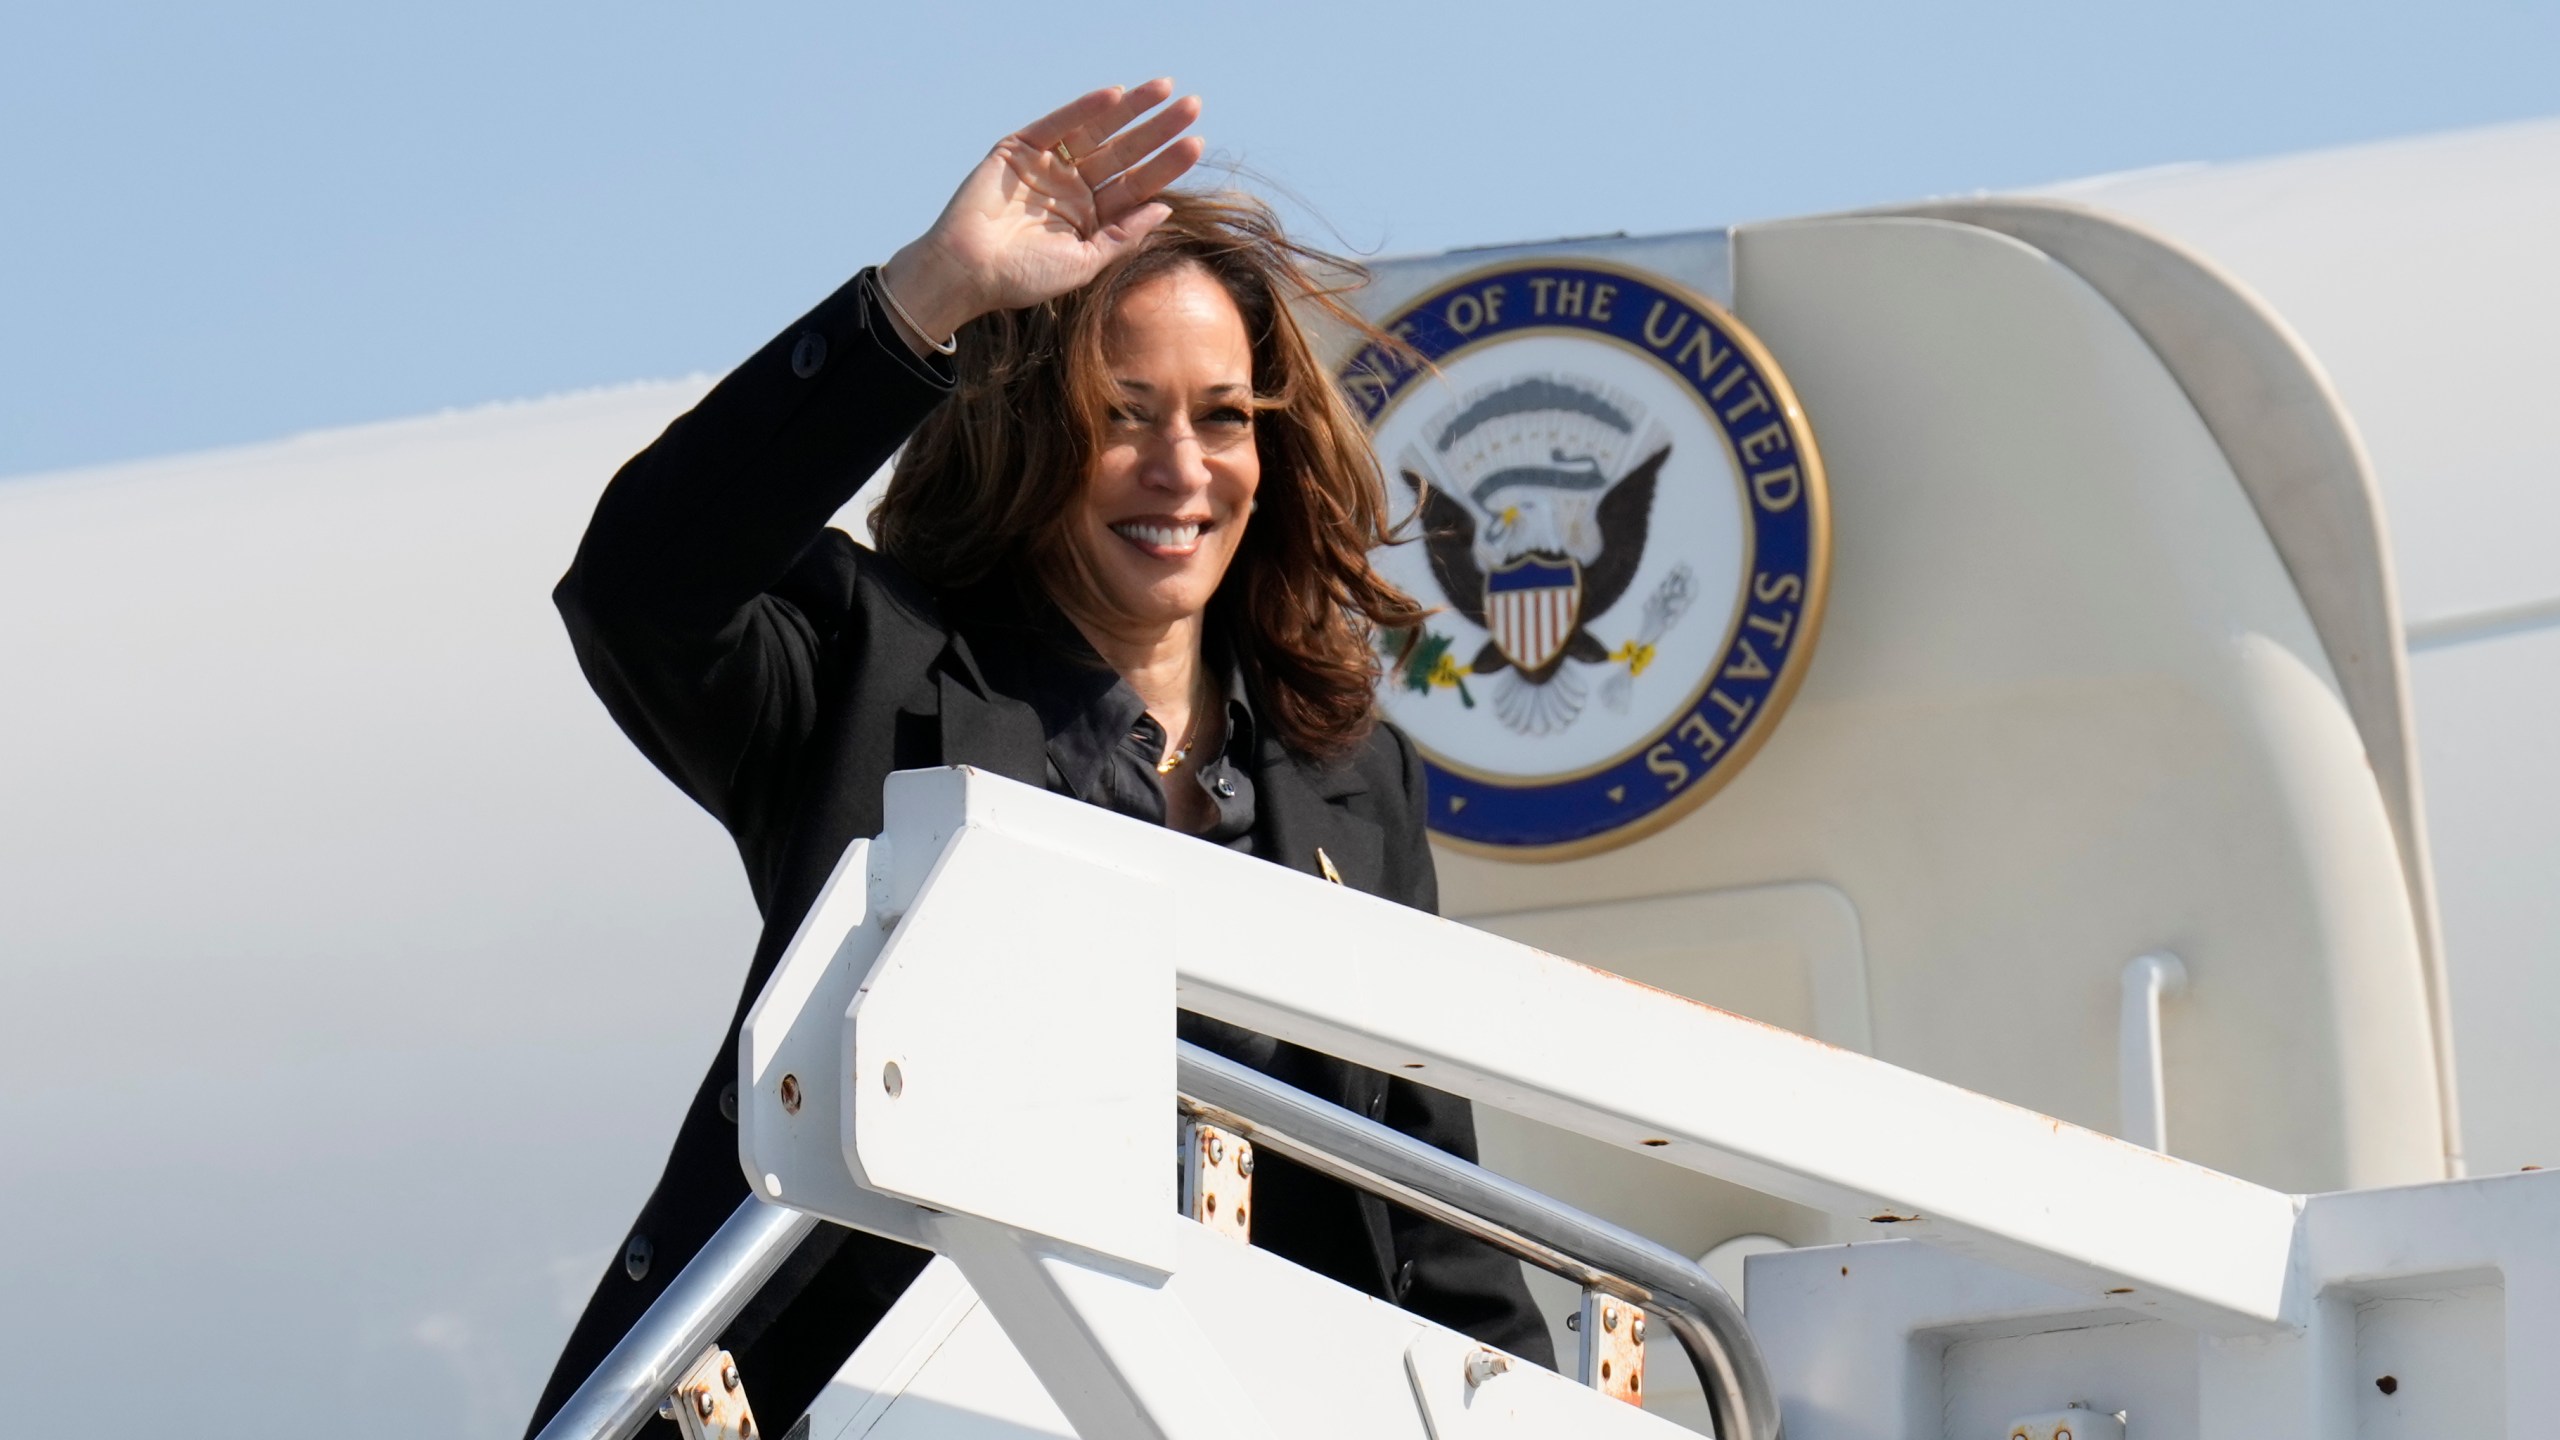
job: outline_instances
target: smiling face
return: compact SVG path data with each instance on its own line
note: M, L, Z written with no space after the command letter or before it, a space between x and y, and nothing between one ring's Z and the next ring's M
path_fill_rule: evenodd
M1186 265L1150 280L1126 294L1103 337L1116 406L1079 506L1073 537L1122 623L1153 629L1182 624L1200 617L1239 549L1261 472L1252 402L1253 356L1243 318L1225 289L1198 266Z

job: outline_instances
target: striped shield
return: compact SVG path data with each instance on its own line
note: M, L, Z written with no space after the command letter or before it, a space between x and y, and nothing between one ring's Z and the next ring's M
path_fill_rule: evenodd
M1576 628L1582 589L1580 567L1571 557L1538 551L1495 569L1487 578L1485 615L1492 640L1514 667L1533 673L1557 657Z

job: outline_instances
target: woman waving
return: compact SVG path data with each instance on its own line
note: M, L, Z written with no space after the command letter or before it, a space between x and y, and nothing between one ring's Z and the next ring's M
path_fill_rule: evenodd
M1437 904L1419 761L1407 739L1375 718L1376 631L1413 624L1420 610L1367 565L1386 525L1386 497L1364 434L1320 369L1293 305L1366 329L1310 273L1324 258L1292 242L1258 200L1168 190L1199 159L1198 102L1158 82L1092 92L996 143L925 233L782 331L616 475L556 596L586 675L631 740L734 836L765 924L724 1044L686 1115L664 1175L572 1335L533 1421L537 1430L748 1192L736 1162L736 1027L848 842L880 830L883 780L893 770L965 763L1428 910ZM1517 1354L1552 1358L1515 1261L1271 1156L1257 1173L1255 1244ZM772 1425L799 1414L928 1257L894 1243L827 1225L802 1246L724 1336ZM1473 1124L1465 1102L1199 1016L1182 1016L1184 1036L1471 1159ZM827 522L893 451L900 456L866 549Z

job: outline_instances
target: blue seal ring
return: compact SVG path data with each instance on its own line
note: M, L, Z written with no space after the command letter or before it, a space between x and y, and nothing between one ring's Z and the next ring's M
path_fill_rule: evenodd
M1444 283L1390 316L1381 326L1432 365L1511 335L1575 331L1643 354L1690 391L1723 437L1744 485L1750 546L1740 606L1717 659L1670 721L1640 743L1597 766L1563 777L1507 779L1455 768L1418 743L1428 773L1430 829L1458 846L1515 859L1563 859L1621 845L1673 822L1731 780L1770 733L1801 680L1817 636L1828 576L1829 514L1820 455L1791 389L1760 342L1723 309L1659 277L1595 261L1544 259L1491 267ZM1344 394L1371 431L1428 368L1385 346L1370 343L1352 356L1336 374Z

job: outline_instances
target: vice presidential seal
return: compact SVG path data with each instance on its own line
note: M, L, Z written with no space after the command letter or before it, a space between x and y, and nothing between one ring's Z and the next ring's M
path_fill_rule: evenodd
M1727 312L1661 278L1585 260L1545 259L1493 267L1439 286L1383 323L1428 365L1373 344L1351 358L1338 378L1369 426L1412 542L1385 546L1372 558L1384 575L1439 609L1418 628L1384 637L1383 709L1415 738L1429 767L1431 828L1449 840L1516 858L1560 858L1626 842L1674 820L1730 780L1776 724L1810 658L1827 581L1828 511L1819 454L1791 390L1762 346Z

